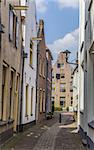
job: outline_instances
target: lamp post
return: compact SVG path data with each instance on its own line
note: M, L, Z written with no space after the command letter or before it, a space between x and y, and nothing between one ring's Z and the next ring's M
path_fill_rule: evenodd
M64 50L66 51L62 52L66 54L66 62L69 64L78 66L78 60L77 58L76 63L69 62L68 60L69 56L71 53L69 50Z

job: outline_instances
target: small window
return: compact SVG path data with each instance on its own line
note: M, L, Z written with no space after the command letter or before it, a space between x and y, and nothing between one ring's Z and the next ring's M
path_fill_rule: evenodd
M9 5L9 40L12 41L13 41L13 12L12 7L13 6Z
M20 43L18 43L19 39L18 40L19 34L19 26L18 17L16 17L16 37L15 44L16 48L18 48L18 44Z
M31 116L33 113L33 86L31 89Z
M60 68L60 63L57 63L57 68Z
M6 94L5 93L6 79L6 75L7 69L4 65L3 67L2 76L2 99L1 103L2 101L1 110L1 117L0 119L2 122L3 118L4 111L5 97Z
M40 90L39 97L40 109L40 113L42 113L43 105L43 96L42 98L43 94L42 96L42 90Z
M65 107L65 97L60 97L60 105L61 107Z
M73 92L73 89L70 89L70 92Z
M9 6L9 40L12 41L15 47L18 48L18 37L19 27L18 18L15 14L13 10L13 8L10 4Z
M73 79L73 76L71 76L71 79Z
M66 92L66 83L60 83L60 92Z
M60 79L60 74L56 74L56 78L59 79Z
M64 69L64 64L62 62L61 67L61 69Z
M73 101L71 101L71 107L73 105Z
M61 78L65 78L65 74L61 74Z

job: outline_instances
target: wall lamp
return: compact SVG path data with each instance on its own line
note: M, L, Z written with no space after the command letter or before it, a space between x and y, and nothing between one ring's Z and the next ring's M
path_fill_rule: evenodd
M69 64L78 66L78 60L76 60L76 63L69 62L68 59L70 55L71 52L69 50L65 50L67 51L62 52L66 54L66 62Z

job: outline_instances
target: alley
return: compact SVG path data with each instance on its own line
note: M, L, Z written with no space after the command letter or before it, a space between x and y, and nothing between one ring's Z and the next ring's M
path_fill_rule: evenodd
M54 118L50 120L45 120L40 124L35 125L26 131L27 132L19 133L18 135L14 135L14 137L0 149L3 150L85 150L85 149L82 144L81 141L80 135L77 133L76 124L76 123L72 121L72 117L71 114L65 113L62 114L62 123L59 123L59 113L55 113L54 116Z

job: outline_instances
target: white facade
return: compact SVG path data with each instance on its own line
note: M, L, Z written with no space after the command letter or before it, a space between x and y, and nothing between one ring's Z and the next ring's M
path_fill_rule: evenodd
M79 76L78 69L77 67L74 71L73 80L73 110L76 111L78 110L78 86L79 88L78 83Z
M90 149L93 150L94 148L94 0L80 0L80 35L79 52L79 62L80 60L79 67L80 78L79 83L79 113L80 119L79 123L82 130L87 134L88 140L88 145L90 145Z
M37 33L36 18L36 10L35 1L33 0L32 1L28 0L27 2L24 0L22 0L22 5L27 5L28 7L27 11L26 12L22 11L22 16L26 17L25 18L25 20L22 26L23 34L23 41L24 51L27 55L27 58L24 59L24 67L23 84L23 94L22 111L22 124L31 123L29 122L35 121L35 116L36 98L36 77L37 59L37 41L32 41L33 36L34 37L37 37ZM32 54L31 52L32 60L32 66L30 63L30 42L32 42ZM27 87L28 89L25 88Z

